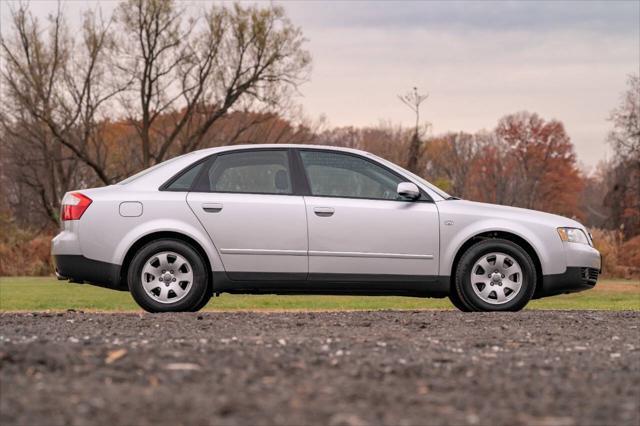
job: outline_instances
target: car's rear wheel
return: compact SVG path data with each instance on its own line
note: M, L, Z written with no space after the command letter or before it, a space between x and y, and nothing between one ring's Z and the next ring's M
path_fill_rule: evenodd
M209 292L207 281L208 277L204 261L195 249L183 241L172 239L161 239L149 243L141 248L134 256L129 267L127 277L131 294L138 304L148 312L180 312L197 310L206 304L205 298L208 302Z
M517 311L522 309L530 300L535 290L536 280L536 272L534 264L528 253L519 246L511 241L500 239L488 239L479 242L468 249L461 258L456 271L455 282L456 297L460 304L472 311Z

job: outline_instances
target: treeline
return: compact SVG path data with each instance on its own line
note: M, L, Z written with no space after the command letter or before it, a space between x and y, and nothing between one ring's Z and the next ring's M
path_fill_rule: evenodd
M195 11L171 0L132 0L120 2L113 15L105 18L98 10L85 12L80 29L70 27L62 9L42 23L35 18L25 3L11 10L11 25L0 39L2 94L0 109L0 196L0 224L5 231L0 241L0 254L17 269L0 273L44 273L48 271L48 239L58 226L59 202L66 190L112 184L144 168L183 153L207 147L244 143L290 143L327 144L364 149L411 169L456 196L468 199L531 208L573 217L598 230L609 257L608 272L617 274L640 263L640 84L638 76L629 77L628 88L611 114L611 133L607 141L615 155L588 175L579 168L572 143L561 121L528 112L507 114L496 123L487 123L488 130L473 134L461 132L422 137L418 150L410 149L414 130L388 124L362 128L350 127L330 128L322 123L304 119L293 101L296 88L308 78L312 61L302 33L278 6L217 5Z
M579 207L581 193L584 183L576 162L573 146L561 123L554 120L546 121L534 113L522 112L502 117L493 131L484 131L476 134L462 133L450 133L425 139L418 152L417 171L423 177L456 196L467 199L537 209L575 217L584 218ZM370 129L334 129L318 136L320 142L365 149L404 166L410 162L407 156L412 131L383 127Z

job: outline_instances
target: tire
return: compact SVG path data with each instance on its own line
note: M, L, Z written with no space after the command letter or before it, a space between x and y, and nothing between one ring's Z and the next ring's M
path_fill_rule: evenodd
M469 312L472 310L467 305L463 303L454 287L453 286L450 292L449 297L449 298L454 307L463 312Z
M149 243L142 247L134 256L128 269L127 276L130 291L135 301L145 310L152 313L163 312L191 312L202 308L210 296L210 292L208 284L208 276L204 260L192 246L182 241L174 239L161 239Z
M518 311L524 308L534 294L536 285L536 271L533 261L527 252L513 242L502 239L488 239L479 242L469 248L462 256L456 269L455 278L455 293L462 306L466 306L470 311Z
M213 295L212 286L208 285L207 291L201 301L190 310L192 312L197 312L204 308L209 302L211 299Z

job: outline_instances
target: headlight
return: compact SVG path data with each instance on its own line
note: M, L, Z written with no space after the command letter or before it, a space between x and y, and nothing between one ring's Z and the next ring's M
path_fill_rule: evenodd
M590 245L589 239L583 230L576 228L570 228L565 227L557 229L559 235L562 241L568 242L585 244Z

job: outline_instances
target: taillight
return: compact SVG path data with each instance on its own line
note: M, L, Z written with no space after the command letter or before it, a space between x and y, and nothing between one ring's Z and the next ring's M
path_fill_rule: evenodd
M62 202L62 212L61 219L62 221L75 220L79 220L92 202L92 200L86 196L80 193L70 193L65 196Z

